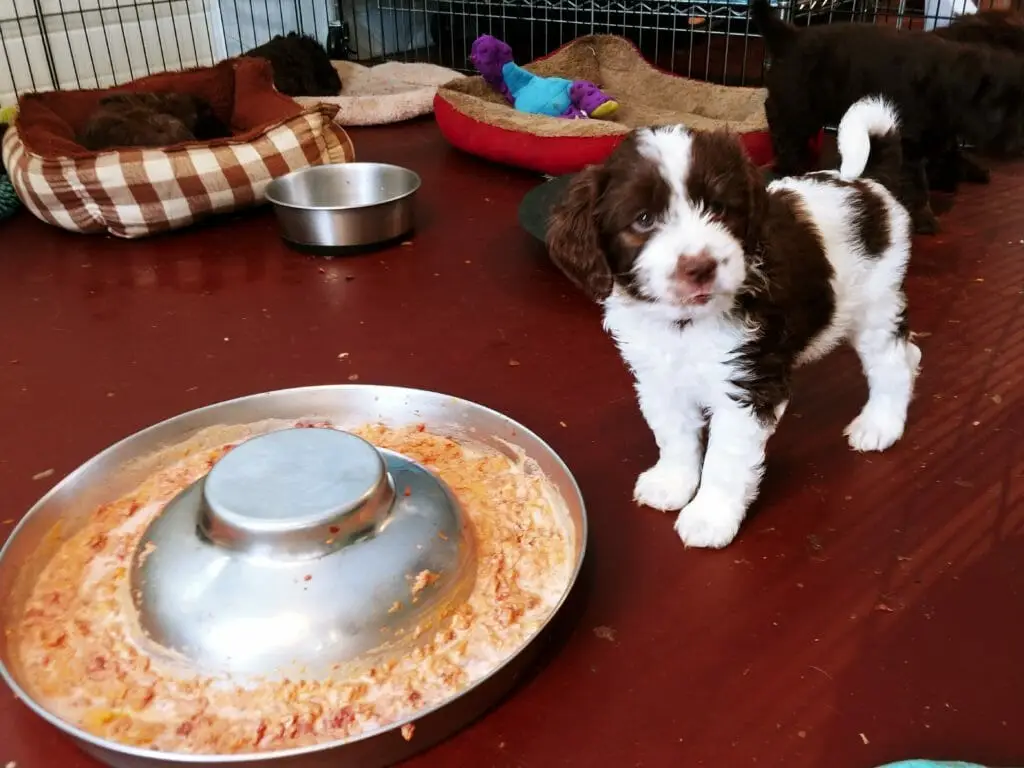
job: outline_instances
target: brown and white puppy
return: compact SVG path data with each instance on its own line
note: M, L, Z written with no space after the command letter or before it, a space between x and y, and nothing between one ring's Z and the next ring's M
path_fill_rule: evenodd
M875 97L857 102L842 119L838 139L842 162L840 171L776 180L766 187L760 173L730 134L697 132L681 126L640 129L632 133L603 165L578 174L550 219L547 244L554 262L575 282L604 306L604 323L634 374L641 410L656 439L661 457L635 482L635 500L661 510L681 510L674 528L689 547L723 547L732 541L760 485L767 442L788 405L792 370L849 339L860 357L871 389L867 403L845 432L856 451L885 450L902 436L921 352L908 339L902 285L910 251L910 216L891 191L902 164L896 114L889 104ZM700 436L709 427L706 452Z

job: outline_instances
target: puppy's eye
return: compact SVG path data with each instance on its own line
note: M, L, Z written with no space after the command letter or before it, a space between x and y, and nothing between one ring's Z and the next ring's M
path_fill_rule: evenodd
M714 216L722 216L726 211L726 207L722 203L715 201L710 201L706 203L706 209Z
M643 211L635 218L631 226L633 230L639 233L644 233L649 232L654 228L655 222L655 217L648 212Z

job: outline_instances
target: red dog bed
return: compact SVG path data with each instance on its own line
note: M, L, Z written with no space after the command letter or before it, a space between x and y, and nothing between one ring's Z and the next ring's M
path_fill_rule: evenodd
M507 104L481 77L467 77L440 87L435 98L435 117L444 136L457 148L490 160L555 175L575 172L590 164L602 162L632 128L643 126L680 123L698 129L728 128L738 134L749 155L759 166L771 165L773 154L764 108L766 90L724 86L672 75L649 65L632 43L618 36L597 35L580 38L525 67L540 75L594 81L621 105L611 120L572 120L522 113Z

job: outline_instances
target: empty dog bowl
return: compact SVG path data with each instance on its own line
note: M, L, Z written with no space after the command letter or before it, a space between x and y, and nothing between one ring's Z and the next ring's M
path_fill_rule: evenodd
M327 255L336 255L387 243L407 235L414 227L414 198L421 182L418 174L398 166L376 163L346 163L311 167L294 172L274 180L267 186L266 197L273 204L284 240L296 249Z

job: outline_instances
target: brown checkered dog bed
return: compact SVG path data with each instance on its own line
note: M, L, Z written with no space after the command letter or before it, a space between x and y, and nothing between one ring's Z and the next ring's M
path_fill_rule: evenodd
M225 62L212 68L154 75L110 90L72 91L25 95L20 99L18 120L3 139L2 153L20 200L41 220L68 230L85 233L108 232L119 237L136 238L183 227L212 214L240 209L263 201L267 184L274 178L306 166L352 161L355 153L348 135L333 119L338 106L321 105L307 110L274 89L271 68L265 60L244 58ZM102 96L113 91L187 91L208 99L216 115L231 126L233 137L209 142L191 142L160 149L134 149L91 152L78 145L74 138Z

